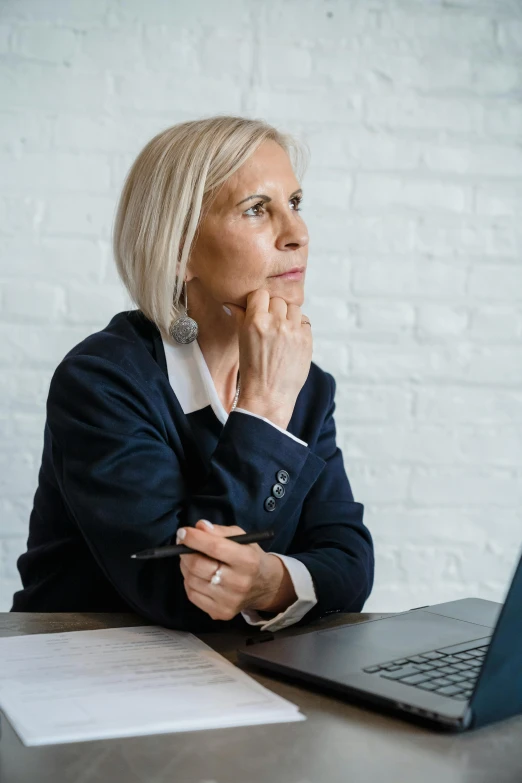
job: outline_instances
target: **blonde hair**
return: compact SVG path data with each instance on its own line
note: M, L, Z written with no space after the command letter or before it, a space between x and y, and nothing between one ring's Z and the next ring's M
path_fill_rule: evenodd
M276 141L288 154L297 177L301 178L308 161L308 146L261 120L232 116L215 116L177 124L162 131L149 141L133 163L127 175L116 212L113 235L113 251L119 275L136 305L166 337L171 321L179 315L179 305L192 244L201 220L218 188L240 167L262 142L268 139Z

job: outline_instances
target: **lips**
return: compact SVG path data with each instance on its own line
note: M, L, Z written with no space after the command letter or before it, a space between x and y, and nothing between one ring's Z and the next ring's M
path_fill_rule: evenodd
M277 275L275 276L280 276L288 274L300 272L304 272L305 268L306 267L294 267L284 272Z

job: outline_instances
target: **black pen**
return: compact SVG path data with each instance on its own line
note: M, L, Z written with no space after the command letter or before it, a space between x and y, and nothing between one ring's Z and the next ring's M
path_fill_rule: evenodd
M135 559L154 559L184 554L197 553L202 554L199 551L182 544L177 545L169 545L161 547L143 550L129 556ZM274 530L265 530L267 531L254 532L227 537L225 539L243 544L257 543L266 540L272 539L275 535Z

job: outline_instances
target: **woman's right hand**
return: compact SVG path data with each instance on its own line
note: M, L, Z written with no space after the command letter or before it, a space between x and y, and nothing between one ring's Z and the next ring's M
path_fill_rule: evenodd
M299 305L289 304L281 297L270 297L268 290L261 288L247 294L247 309L229 302L225 303L237 320L239 343L239 362L241 389L237 406L266 417L285 429L290 421L298 395L308 376L312 358L313 341L310 325L300 323L303 316Z

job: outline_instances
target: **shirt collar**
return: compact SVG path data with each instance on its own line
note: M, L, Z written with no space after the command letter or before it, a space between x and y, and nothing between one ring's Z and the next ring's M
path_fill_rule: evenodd
M165 353L169 382L185 414L194 412L210 405L219 421L224 425L229 415L223 406L217 392L209 369L197 339L187 344L179 343L169 336L166 340L162 335L162 340Z

